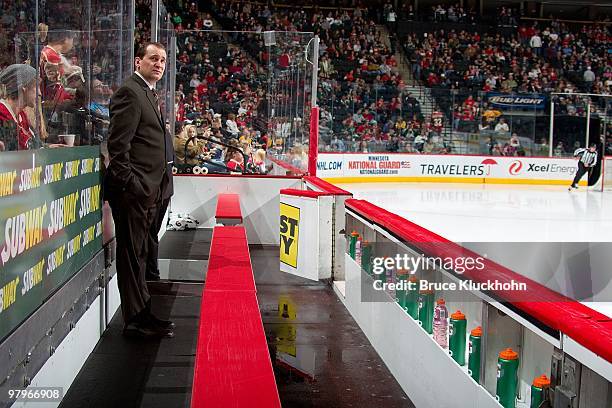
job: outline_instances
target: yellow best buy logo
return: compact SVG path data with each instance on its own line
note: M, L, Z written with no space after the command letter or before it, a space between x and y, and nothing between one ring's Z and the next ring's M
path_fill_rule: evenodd
M300 213L300 209L296 207L283 203L280 203L280 261L294 268L297 268L298 250L299 225Z

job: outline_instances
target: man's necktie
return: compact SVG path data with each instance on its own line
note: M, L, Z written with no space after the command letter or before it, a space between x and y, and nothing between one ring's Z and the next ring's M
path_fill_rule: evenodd
M174 149L169 135L164 127L164 132L165 146L167 165L172 166L174 159ZM156 90L152 90L161 119L163 124L164 119L161 108L161 98ZM171 173L171 168L170 171Z
M161 109L160 100L161 100L159 95L157 91L156 90L152 90L155 100L157 108L158 108L158 114L159 112L161 116Z

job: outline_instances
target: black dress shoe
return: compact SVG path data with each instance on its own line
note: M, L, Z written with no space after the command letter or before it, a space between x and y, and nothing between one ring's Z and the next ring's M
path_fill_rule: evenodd
M165 329L156 325L150 321L145 322L131 323L125 326L123 330L123 335L127 337L133 337L145 339L149 339L170 338L174 337L174 331L170 328Z
M152 314L149 314L148 318L149 318L152 323L158 327L164 329L173 329L177 326L171 321L167 320L163 320L158 318Z

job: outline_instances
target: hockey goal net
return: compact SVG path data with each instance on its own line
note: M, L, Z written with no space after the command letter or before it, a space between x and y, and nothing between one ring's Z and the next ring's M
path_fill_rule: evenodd
M600 179L601 187L601 191L612 191L612 156L604 156L602 164L602 169L601 173L602 175Z

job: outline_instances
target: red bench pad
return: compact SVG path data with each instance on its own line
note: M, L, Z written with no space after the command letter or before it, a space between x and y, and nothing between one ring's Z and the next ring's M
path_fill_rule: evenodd
M281 406L255 292L249 291L217 291L205 289L201 304L201 315L195 364L191 408L214 408L218 407L231 408L257 407L266 408L273 408Z
M214 227L205 286L205 290L249 290L255 292L255 284L251 264L245 228L242 226L223 226L221 227Z
M242 215L241 213L239 195L237 194L229 194L225 193L223 194L219 194L217 204L216 211L216 215L215 215L217 219L237 219L242 220Z

